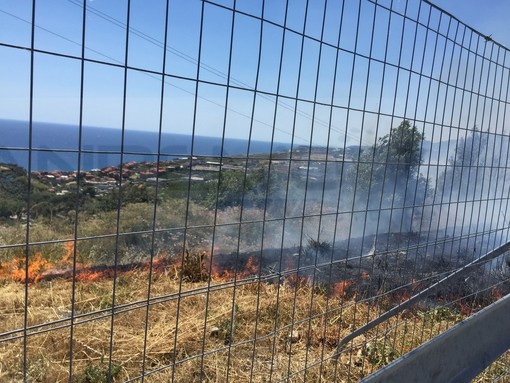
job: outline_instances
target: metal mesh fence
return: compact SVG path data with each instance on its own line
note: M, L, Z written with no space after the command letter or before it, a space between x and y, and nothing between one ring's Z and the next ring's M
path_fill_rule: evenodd
M290 1L196 0L124 1L38 0L0 3L0 100L0 292L0 380L39 382L167 381L200 382L357 381L507 294L510 290L507 248L510 134L506 126L510 75L507 49L426 1L314 0ZM508 355L504 355L476 380L505 381L509 371Z

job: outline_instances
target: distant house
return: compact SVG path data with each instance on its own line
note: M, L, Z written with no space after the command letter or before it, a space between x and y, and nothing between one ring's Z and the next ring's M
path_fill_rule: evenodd
M117 167L115 166L110 166L100 170L101 174L106 175L112 174L113 172L117 172Z
M149 177L153 177L154 175L154 173L149 171L145 171L147 172L139 172L139 175L141 179L148 179Z
M166 168L157 167L153 167L148 170L151 172L155 175L162 175L166 173L167 172Z
M124 168L131 168L137 165L137 162L135 161L130 161L132 162L128 162L123 165Z
M166 167L167 171L171 172L174 171L180 170L184 168L183 167L182 165L170 165Z

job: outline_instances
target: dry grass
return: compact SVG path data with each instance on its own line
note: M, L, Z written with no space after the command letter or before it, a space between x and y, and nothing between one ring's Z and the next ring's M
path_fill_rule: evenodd
M105 309L102 313L76 319L73 329L72 356L70 340L71 332L69 314L73 286L72 281L61 279L36 283L28 287L27 319L29 326L44 325L30 331L26 341L28 382L68 382L71 355L73 382L106 382L111 346L112 352L112 371L119 382L138 377L145 368L147 382L221 382L228 380L234 382L301 381L347 382L359 379L455 323L460 318L452 312L406 312L373 330L365 338L360 337L351 349L343 353L337 362L329 358L339 339L378 314L380 307L358 304L344 297L329 297L323 292L305 285L297 286L254 283L194 294L190 292L205 286L207 282L185 282L181 287L175 269L153 276L151 297L166 296L183 292L180 299L169 300L149 306L148 313L143 303L130 311L117 311L112 319L111 313L113 281L75 282L75 314L86 314ZM0 287L0 333L24 328L24 284L2 281ZM148 270L136 270L124 273L118 277L115 287L115 305L147 299ZM23 381L23 337L0 343L0 381L19 382ZM301 338L292 344L288 338L292 330L297 330ZM509 366L508 357L496 365L498 371ZM487 371L487 380L482 377L477 381L488 381L495 376ZM209 333L214 326L218 328L217 333ZM50 326L43 324L63 320ZM13 335L23 335L22 331Z

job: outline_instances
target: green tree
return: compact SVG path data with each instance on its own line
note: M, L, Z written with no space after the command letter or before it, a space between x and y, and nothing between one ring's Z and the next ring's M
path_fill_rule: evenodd
M368 207L378 209L401 209L398 213L383 213L392 216L391 220L400 226L402 230L412 230L412 222L416 215L411 206L423 203L427 193L428 183L426 179L418 175L420 165L422 161L421 148L424 135L413 125L408 120L404 120L398 126L391 129L389 133L378 139L376 144L362 151L358 165L350 170L350 180L356 180L356 193L355 200L358 208Z
M263 207L266 198L267 172L265 168L259 168L248 171L245 178L245 172L238 170L224 170L220 172L218 182L212 182L208 183L208 191L205 200L205 205L212 209L216 208L220 209L228 207L240 206L242 204L246 207Z
M11 164L0 164L0 217L6 218L12 215L16 215L20 216L22 212L26 209L26 200L28 188L28 178L25 170L18 166ZM32 188L34 192L38 192L40 185L34 182Z
M383 182L384 170L386 166L386 176L394 177L401 183L407 181L410 177L415 175L421 162L421 145L423 140L423 136L414 125L413 127L408 120L404 120L398 127L392 128L390 133L378 139L378 143L374 148L374 160L376 163L376 179Z

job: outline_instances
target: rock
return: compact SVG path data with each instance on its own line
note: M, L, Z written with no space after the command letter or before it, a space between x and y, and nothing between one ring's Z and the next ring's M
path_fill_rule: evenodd
M209 331L209 336L212 337L218 337L219 335L220 330L219 328L214 326L215 327L211 327Z
M300 334L297 330L293 330L289 335L289 339L290 343L297 343L300 339Z

